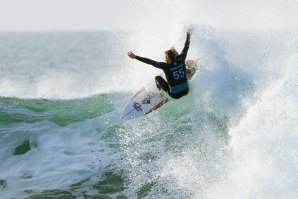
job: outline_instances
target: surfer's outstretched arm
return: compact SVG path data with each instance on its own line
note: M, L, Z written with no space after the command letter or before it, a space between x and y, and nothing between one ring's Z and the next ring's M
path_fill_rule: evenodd
M190 45L190 42L191 30L189 30L185 33L187 34L185 44L183 49L180 55L183 60L185 60L187 55L188 50Z
M137 59L137 60L142 62L153 66L158 68L162 68L161 63L163 62L159 62L149 59L150 58L141 57L136 55L132 52L128 52L127 56L128 54L128 56L133 59Z

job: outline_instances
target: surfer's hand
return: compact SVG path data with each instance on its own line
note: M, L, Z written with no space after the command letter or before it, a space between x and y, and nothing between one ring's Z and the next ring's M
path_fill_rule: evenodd
M129 51L131 52L127 52L129 53L127 54L131 59L135 59L136 57L136 56L133 52Z
M190 37L192 33L192 30L190 28L189 30L187 30L186 34L188 34L186 35Z

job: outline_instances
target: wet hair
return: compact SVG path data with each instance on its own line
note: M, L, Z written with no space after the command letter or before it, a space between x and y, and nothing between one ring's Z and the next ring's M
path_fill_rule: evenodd
M175 48L172 48L166 51L165 52L165 53L171 61L176 61L177 60L179 55Z

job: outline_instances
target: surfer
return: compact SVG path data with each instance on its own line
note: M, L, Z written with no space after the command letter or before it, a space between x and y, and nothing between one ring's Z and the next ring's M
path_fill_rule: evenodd
M178 99L188 94L189 90L189 84L186 75L186 68L185 61L189 47L190 43L191 30L186 31L186 39L184 47L180 54L178 53L174 47L170 48L169 50L165 51L165 62L159 62L143 57L138 56L134 54L131 50L127 55L132 59L136 59L147 64L149 64L164 71L167 81L161 76L156 76L155 79L158 88L163 90L169 94L173 99Z

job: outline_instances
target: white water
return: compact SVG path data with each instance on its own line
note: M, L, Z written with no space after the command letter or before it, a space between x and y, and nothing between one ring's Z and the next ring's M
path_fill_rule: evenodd
M179 141L179 147L182 143L187 142L187 147L183 147L183 150L173 154L169 153L164 154L158 165L159 170L149 174L162 178L158 187L165 186L172 191L170 198L190 197L195 198L297 198L298 172L297 162L298 152L297 142L298 134L298 105L297 101L298 75L296 70L298 58L297 38L293 32L281 31L266 32L228 31L218 32L209 28L196 27L192 39L192 46L194 50L190 52L189 56L198 54L200 65L199 76L193 81L192 94L194 101L190 113L193 131L190 135ZM225 139L217 134L217 130L213 129L208 120L204 120L202 114L207 113L213 113L217 116L226 115L229 119L229 141L227 145ZM158 198L161 191L155 190L151 197ZM140 185L143 181L137 181Z
M225 180L213 187L209 190L208 197L213 198L220 195L223 198L297 198L298 194L297 189L297 175L298 171L297 164L298 151L297 144L298 133L297 120L298 116L297 89L298 83L297 79L298 75L295 66L298 60L297 55L287 59L284 63L282 71L281 78L273 81L265 88L255 93L256 101L252 104L248 104L246 108L246 113L239 123L230 130L231 140L230 148L233 152L233 159L229 162L230 166L229 171L226 175Z

